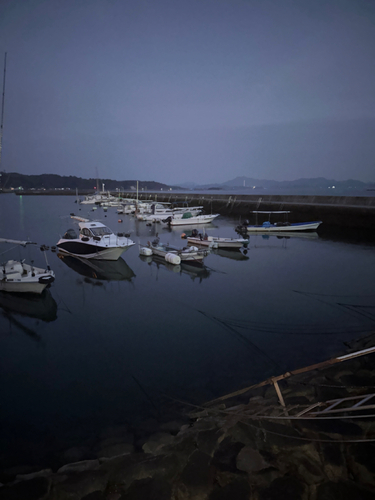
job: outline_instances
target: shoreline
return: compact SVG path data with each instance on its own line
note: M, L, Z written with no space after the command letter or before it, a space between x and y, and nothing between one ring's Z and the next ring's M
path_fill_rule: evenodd
M366 386L374 386L373 354L375 343L375 333L350 342L347 354L369 349L362 357L346 357L340 362L327 361L270 379L254 386L181 412L181 418L159 425L136 442L129 433L126 425L103 430L102 445L95 457L67 462L59 467L31 471L21 470L0 487L0 499L29 498L21 492L34 491L33 499L115 500L136 498L181 500L186 498L207 499L272 499L285 498L319 500L329 493L334 498L344 491L350 492L350 498L370 499L375 492L375 477L371 457L375 448L375 410L368 401L369 410L330 414L328 419L293 417L318 402L361 396L372 391ZM276 378L280 394L274 384Z

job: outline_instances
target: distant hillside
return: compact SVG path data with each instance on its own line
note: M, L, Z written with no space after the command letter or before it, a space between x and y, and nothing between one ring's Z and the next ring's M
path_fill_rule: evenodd
M25 190L36 189L34 190L43 189L49 190L54 189L86 190L93 190L97 188L97 180L92 178L88 179L72 176L62 176L54 174L26 175L15 173L9 173L1 172L0 183L0 189L16 189L21 188ZM127 191L136 189L137 180L130 180L118 181L110 179L100 179L98 188L101 190L104 183L104 190L116 191L117 189L121 191ZM154 181L138 181L138 186L139 190L160 190L179 189L175 186L170 186Z

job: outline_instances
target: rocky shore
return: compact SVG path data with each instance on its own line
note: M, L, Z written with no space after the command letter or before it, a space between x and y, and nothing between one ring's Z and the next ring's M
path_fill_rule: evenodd
M50 468L29 472L26 467L1 472L0 500L254 500L371 500L375 497L375 398L362 403L362 407L369 405L369 409L348 411L356 400L346 400L347 410L326 415L330 418L296 416L315 403L370 394L375 391L374 353L299 374L288 376L278 383L285 406L280 403L280 399L272 383L184 412L179 419L156 426L149 421L149 432L144 428L143 436L136 436L125 426L116 426L103 430L101 438L90 451L90 459L81 460L89 451L84 446L65 450L66 464L58 468ZM375 346L375 339L372 335L349 345L349 353Z

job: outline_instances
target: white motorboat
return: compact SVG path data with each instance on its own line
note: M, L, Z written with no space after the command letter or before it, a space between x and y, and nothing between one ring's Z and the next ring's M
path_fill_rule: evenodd
M199 249L193 246L187 247L179 248L166 244L161 243L158 236L157 236L155 240L147 243L147 246L140 247L140 255L147 256L154 255L164 257L167 262L177 265L182 262L186 262L198 264L202 264L204 259L209 253L205 250Z
M100 222L87 219L75 216L71 218L79 221L79 234L78 237L74 229L69 229L57 243L56 245L60 252L77 257L88 259L105 260L109 260L113 261L118 259L128 248L135 244L134 242L122 233L115 234L106 226Z
M168 217L177 218L182 217L185 213L189 213L193 216L198 216L201 212L203 207L199 206L195 207L181 207L169 208L161 204L151 204L151 213L139 213L136 219L149 222L158 222L162 221Z
M189 244L200 246L203 246L215 249L219 248L234 249L239 249L244 246L248 246L249 240L244 238L230 238L222 237L208 236L205 232L204 234L198 233L198 230L193 230L191 236L181 236L186 238Z
M189 212L184 212L186 213L170 216L165 219L161 222L166 223L170 226L175 226L194 225L210 223L217 217L221 214L199 215L194 216Z
M50 268L48 264L46 268L42 268L36 267L32 264L26 264L24 260L9 260L1 264L0 291L15 293L32 293L41 294L45 288L53 282L55 278L55 274ZM0 243L12 243L18 245L25 246L31 244L37 245L29 241L24 241L0 238Z
M243 225L238 227L237 229L246 231L252 233L266 233L304 231L315 231L322 223L322 221L302 222L292 223L288 222L286 218L282 221L273 223L271 221L271 215L276 214L285 214L285 218L291 211L253 211L252 213L256 214L256 225L250 225L247 220ZM261 224L258 224L258 214L266 214L270 217L266 221Z

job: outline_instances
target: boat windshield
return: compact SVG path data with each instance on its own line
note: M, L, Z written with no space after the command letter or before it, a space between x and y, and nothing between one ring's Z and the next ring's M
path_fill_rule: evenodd
M91 231L94 236L99 236L99 237L112 234L112 232L109 228L105 226L100 226L102 227L96 227L90 228Z

